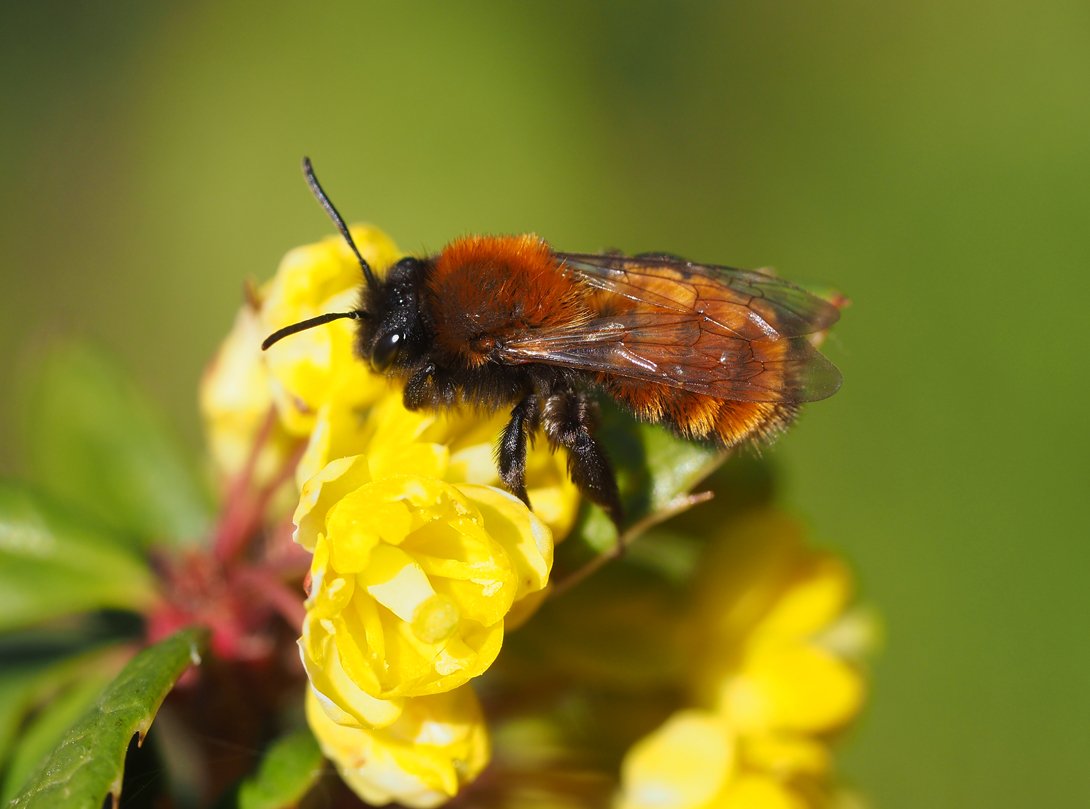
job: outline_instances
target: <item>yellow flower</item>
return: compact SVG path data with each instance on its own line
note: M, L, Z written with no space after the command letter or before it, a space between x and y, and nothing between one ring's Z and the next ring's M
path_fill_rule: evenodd
M489 741L477 699L469 685L445 693L406 700L396 720L378 729L344 726L331 719L315 692L308 690L306 708L308 721L325 755L332 760L346 783L369 805L384 805L393 802L422 809L438 806L453 797L482 771L489 759Z
M780 780L761 774L744 774L735 779L727 788L719 805L723 809L805 809L813 804L803 794Z
M431 414L431 422L422 435L423 439L443 442L450 448L450 464L447 475L449 480L457 482L463 481L492 486L501 486L496 460L496 445L509 417L507 410L502 410L487 418L475 412ZM564 451L553 452L543 438L534 442L528 450L526 461L526 477L527 493L535 515L548 525L556 541L562 540L569 532L577 515L580 494L567 473L567 455Z
M281 418L290 433L305 436L312 431L317 413L323 404L344 396L356 404L368 402L385 390L386 386L353 351L355 329L350 321L331 323L293 335L271 347L265 356L271 379L271 392ZM259 320L265 336L280 328L322 314L356 309L363 280L359 264L342 238L335 236L291 251L284 257L274 278L261 288ZM356 225L351 232L364 258L379 272L399 258L401 253L390 239L377 228Z
M690 710L677 713L656 731L641 740L631 748L622 766L622 792L617 809L700 809L715 806L736 768L735 740L728 724L712 713Z
M769 511L751 517L717 538L701 567L691 626L692 664L689 672L695 707L678 713L630 750L624 762L619 809L712 809L802 809L831 806L831 758L825 736L850 721L860 710L865 691L863 678L853 659L861 650L844 641L861 635L842 631L852 620L845 610L851 596L851 578L843 561L808 548L798 523Z
M625 758L622 768L621 790L615 805L617 809L806 809L812 804L788 781L765 774L750 766L735 728L722 716L710 711L690 709L673 714L663 725L633 746Z
M259 437L253 477L261 483L278 476L291 457L298 439L310 435L317 411L328 402L344 399L358 406L370 402L387 389L353 353L353 330L349 323L334 323L293 336L262 353L261 341L278 328L323 313L355 308L363 280L359 264L339 235L288 252L273 279L253 291L237 315L233 327L203 376L200 391L200 405L216 471L225 479L231 479L243 469ZM351 230L364 256L380 270L401 256L393 242L380 230L359 225Z
M230 332L204 373L199 390L199 401L215 471L222 480L230 480L242 472L262 433L266 433L254 459L253 478L259 482L268 482L278 476L292 455L297 439L288 434L275 416L268 372L261 358L260 344L265 335L253 306L246 305L240 310Z
M452 485L439 479L447 454L442 446L417 443L381 456L349 456L332 462L304 486L296 516L298 542L313 553L311 589L301 642L304 662L313 687L362 724L375 724L373 699L388 700L432 694L456 688L487 669L500 651L507 614L515 603L545 587L552 562L552 539L547 527L516 498L498 489L471 484Z
M742 733L752 737L778 736L779 748L787 740L828 732L845 724L858 713L865 695L864 679L851 658L854 653L828 641L843 620L852 591L850 572L841 560L806 547L801 526L782 515L770 513L751 518L735 529L704 566L705 581L698 609L698 645L704 651L702 664L694 668L697 701L721 712Z
M368 455L372 465L392 456L400 460L407 452L427 454L446 461L430 471L450 483L472 483L495 486L500 484L494 448L509 416L504 410L489 416L472 410L443 412L406 410L400 389L393 387L370 405L349 405L343 397L322 407L315 421L315 427L296 471L296 479L300 488L332 460L356 454ZM527 453L527 489L535 515L548 525L556 539L563 538L571 528L578 510L579 493L566 472L566 455L552 452L545 441L538 441Z

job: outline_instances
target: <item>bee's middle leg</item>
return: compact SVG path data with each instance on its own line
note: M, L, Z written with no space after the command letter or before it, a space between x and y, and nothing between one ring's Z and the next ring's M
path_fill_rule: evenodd
M525 487L525 478L528 434L536 425L539 415L539 401L536 395L530 395L521 400L511 411L511 417L501 436L497 449L498 472L505 487L530 507L530 503Z

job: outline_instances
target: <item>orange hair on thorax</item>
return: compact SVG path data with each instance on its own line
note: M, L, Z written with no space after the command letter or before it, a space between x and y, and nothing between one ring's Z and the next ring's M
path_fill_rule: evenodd
M548 244L536 235L513 236L469 236L451 242L436 258L426 284L437 344L445 353L460 356L472 366L483 365L491 348L498 342L539 331L555 331L584 321L591 315L587 303L588 288L571 280L564 272Z

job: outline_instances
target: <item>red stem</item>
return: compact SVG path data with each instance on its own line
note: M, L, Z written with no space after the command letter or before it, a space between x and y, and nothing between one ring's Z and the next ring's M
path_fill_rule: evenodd
M261 600L271 605L276 612L281 615L296 632L301 632L305 611L301 593L290 587L268 569L256 567L238 569L237 576L239 581L260 593Z
M270 501L278 489L291 478L305 447L301 442L271 481L255 491L253 478L257 459L262 448L269 440L276 421L275 409L271 408L255 438L244 467L232 482L227 494L224 510L216 531L213 543L213 552L217 559L225 563L239 556L257 535L265 511Z

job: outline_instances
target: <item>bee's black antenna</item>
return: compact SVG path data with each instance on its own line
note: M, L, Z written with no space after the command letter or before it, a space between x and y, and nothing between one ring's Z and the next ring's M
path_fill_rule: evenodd
M271 346L283 338L301 331L309 329L341 318L360 319L366 317L366 313L360 310L354 310L349 312L331 313L325 314L283 327L267 337L262 344L262 351L266 350Z
M333 221L341 234L357 258L369 287L374 287L377 281L368 262L363 258L352 237L343 219L330 200L318 181L309 158L303 157L303 172L309 187L316 198Z

